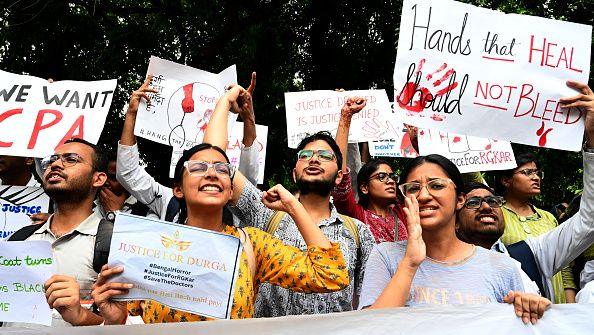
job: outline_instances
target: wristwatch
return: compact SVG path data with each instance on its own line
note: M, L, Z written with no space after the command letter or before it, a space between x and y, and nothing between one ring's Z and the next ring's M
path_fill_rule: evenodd
M116 213L112 211L106 213L106 220L111 221L109 222L114 222L116 217Z

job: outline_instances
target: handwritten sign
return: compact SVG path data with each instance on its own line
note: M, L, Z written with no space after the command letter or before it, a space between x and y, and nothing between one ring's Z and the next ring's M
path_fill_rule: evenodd
M97 143L105 122L112 100L117 81L113 80L82 82L84 81L61 81L49 83L46 79L0 71L0 155L8 155L30 157L44 157L52 153L56 147L73 137L83 138L92 143Z
M234 282L238 269L239 258L241 251L241 243L239 238L216 232L122 213L118 213L115 221L108 263L112 266L124 266L125 270L121 275L114 277L113 281L134 283L133 287L126 296L121 296L118 300L131 300L152 299L176 309L182 310L214 318L229 318L233 299Z
M48 241L24 241L20 242L0 242L0 322L19 322L52 325L52 312L47 303L44 290L44 284L55 271L51 245Z
M184 150L202 142L205 130L218 100L225 92L225 86L237 83L237 76L235 64L217 74L215 74L151 56L147 73L154 75L150 86L159 92L147 94L151 100L150 105L141 100L135 126L135 135L163 144ZM229 130L237 117L236 114L229 113Z
M231 132L229 132L228 146L226 152L231 164L239 168L241 152L241 144L243 140L243 122L236 122ZM256 129L257 137L253 145L257 145L259 150L258 155L258 164L259 166L257 180L258 185L263 183L265 167L266 155L267 140L268 126L256 125ZM174 177L175 168L179 160L183 154L183 150L173 150L172 155L169 174L170 178Z
M368 90L339 92L328 90L319 90L317 91L291 92L285 93L285 100L288 144L289 148L296 148L301 140L307 136L320 131L329 131L334 137L338 126L341 108L348 97L357 96L367 97L367 106L353 117L349 135L349 143L364 142L385 139L390 139L385 137L390 130L387 124L391 117L390 103L385 90Z
M529 16L503 13L448 0L430 1L404 0L394 78L396 108L404 115L406 123L453 133L504 140L536 146L575 151L580 150L583 130L584 111L577 108L561 109L558 99L579 94L566 86L567 79L586 83L589 76L592 30L590 26Z
M516 167L515 157L510 143L506 141L501 141L448 133L443 132L436 130L424 129L420 129L418 135L419 150L421 155L439 154L451 160L459 169L461 173L495 170L512 169Z
M8 237L13 233L24 226L31 224L30 215L40 213L48 213L49 209L49 198L40 187L10 186L4 185L0 185L0 239L4 239Z
M403 124L399 122L399 126L396 126L397 122L387 121L391 129L388 136L390 140L374 141L368 142L369 152L372 157L400 157L413 158L419 155L413 146L408 132Z

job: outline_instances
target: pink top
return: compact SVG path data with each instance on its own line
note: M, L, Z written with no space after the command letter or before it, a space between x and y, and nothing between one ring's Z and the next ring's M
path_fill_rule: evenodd
M342 182L336 186L332 193L334 204L339 213L353 217L367 224L377 243L386 242L395 242L395 219L398 219L398 233L397 240L407 240L407 232L405 222L405 215L399 202L391 208L393 215L384 218L365 208L355 201L354 193L351 187L350 169L347 173L343 174Z

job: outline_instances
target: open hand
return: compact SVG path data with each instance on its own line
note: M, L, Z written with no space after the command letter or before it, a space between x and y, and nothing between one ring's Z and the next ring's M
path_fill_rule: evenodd
M422 236L422 228L420 222L418 200L412 195L405 198L405 206L403 210L406 216L408 236L406 250L404 260L408 262L410 267L417 267L426 259L426 246Z
M551 301L545 298L535 294L516 291L510 291L504 298L504 302L514 305L515 312L518 317L522 318L522 321L527 325L530 321L533 325L537 323L538 319L542 318L545 311L551 307Z
M135 114L138 110L139 105L140 101L144 98L149 104L150 99L146 93L157 93L157 91L149 86L152 80L152 74L149 74L144 82L139 89L133 92L130 97L127 113Z
M91 295L103 318L106 325L125 324L128 312L127 311L127 302L113 301L112 302L111 297L127 294L129 289L133 287L133 285L128 283L106 282L110 277L116 274L120 274L124 271L123 267L110 268L107 264L102 267L101 273L93 287Z

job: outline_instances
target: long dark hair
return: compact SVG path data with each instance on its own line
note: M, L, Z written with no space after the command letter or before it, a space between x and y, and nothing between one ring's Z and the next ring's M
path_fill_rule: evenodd
M448 159L443 156L436 154L432 154L430 155L417 157L408 162L405 166L402 173L401 172L400 181L401 183L405 183L408 176L413 169L425 163L432 163L440 166L445 173L454 183L456 187L456 195L459 196L463 189L464 184L462 179L461 174L457 166Z
M184 167L184 163L189 160L196 153L205 150L212 149L217 151L222 154L228 164L230 161L224 150L217 146L207 143L201 143L189 149L184 151L180 159L177 163L174 174L174 185L180 186L182 182ZM180 206L180 212L178 218L178 224L185 224L187 217L187 206L186 202L184 198L178 199ZM223 222L228 225L233 225L233 221L228 218L224 212L223 218Z
M369 203L369 195L362 192L360 188L364 185L368 185L369 183L370 176L378 170L381 165L390 165L386 160L382 159L373 159L361 167L357 175L357 189L359 200L359 204L366 208Z

